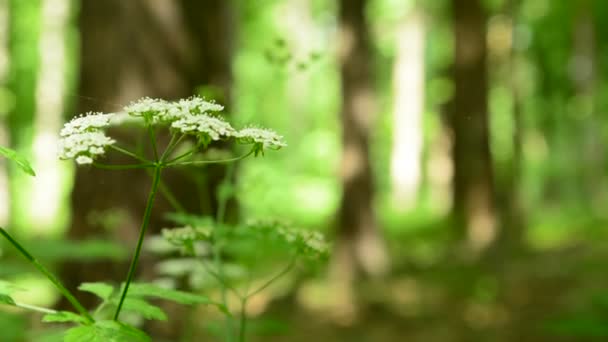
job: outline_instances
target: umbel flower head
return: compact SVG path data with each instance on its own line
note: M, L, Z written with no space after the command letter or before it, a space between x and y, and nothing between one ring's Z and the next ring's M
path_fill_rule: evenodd
M87 114L73 118L72 120L65 124L63 128L60 133L60 137L66 137L70 135L81 133L98 131L110 125L110 121L115 114L108 114L88 112Z
M184 134L194 135L198 137L200 143L206 146L212 141L216 141L225 138L233 136L236 132L229 123L218 117L213 117L206 114L188 114L171 124L171 127L179 131Z
M224 108L223 106L211 101L208 101L198 96L193 96L187 99L182 99L177 102L176 106L180 108L184 112L192 114L202 114L210 112L221 112Z
M206 100L198 96L194 96L187 99L182 99L176 102L171 102L160 99L155 99L146 97L132 103L123 109L131 116L143 118L146 123L154 125L165 124L171 124L188 116L206 114L210 112L217 112L222 111L224 107L218 104Z
M113 114L89 113L83 116L77 117L66 123L60 133L61 138L59 141L59 159L73 159L79 164L91 164L98 157L104 154L107 147L115 143L115 141L104 134L103 129L109 126Z
M287 146L282 137L272 130L262 128L251 127L240 130L236 135L237 139L240 143L247 144L254 144L254 152L255 156L264 153L264 149L272 149L276 150Z
M167 101L160 99L155 99L147 97L144 97L124 107L124 111L129 115L136 117L141 117L146 123L153 124L169 123L170 122L180 115L180 113L173 110L171 105Z
M59 155L60 159L74 159L79 164L91 164L99 156L103 155L107 146L114 144L116 141L108 137L102 132L83 132L85 133L80 133L69 135L60 139L59 144Z
M163 125L174 132L196 137L201 145L207 147L211 142L229 138L233 138L244 144L253 144L252 150L256 156L268 149L276 150L286 146L282 136L269 129L250 127L237 131L226 121L213 113L222 111L224 107L212 101L208 101L198 96L194 96L189 98L176 101L168 101L146 97L134 102L124 107L127 116L143 121L146 126ZM60 133L60 148L59 155L61 159L73 159L79 164L91 164L98 157L104 154L107 148L116 142L104 134L104 130L114 119L115 114L88 113L83 116L77 117L65 124Z

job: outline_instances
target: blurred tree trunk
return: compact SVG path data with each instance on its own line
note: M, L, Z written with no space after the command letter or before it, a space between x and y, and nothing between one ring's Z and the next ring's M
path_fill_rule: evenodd
M347 289L359 270L370 274L378 274L385 270L387 262L386 254L378 228L373 207L374 186L369 149L369 132L375 110L375 99L372 81L372 68L370 40L368 29L364 14L366 0L341 0L339 12L341 33L340 40L340 52L342 95L342 132L343 136L342 177L343 192L338 215L337 241L332 268L332 274L337 282L347 286L342 294L346 295Z
M231 1L221 0L204 1L190 0L173 1L117 0L83 0L80 13L81 47L81 62L78 113L93 111L115 112L131 101L144 96L174 99L190 96L201 86L206 86L203 90L228 107L230 102L232 38ZM150 181L141 170L112 172L83 167L77 169L72 200L74 214L69 238L81 239L111 231L116 241L126 241L129 253L137 236ZM189 212L213 214L218 206L215 197L217 187L224 175L224 168L217 167L195 177L201 182L195 184L187 177L167 170L165 179L177 198L184 200L183 204ZM126 274L127 264L102 263L93 267L75 262L66 265L63 275L69 288L74 289L80 282L112 279L119 282ZM159 194L153 213L150 234L162 228L162 214L171 208ZM136 145L138 140L133 131L116 129L112 134ZM113 218L111 227L103 227L100 217ZM199 189L202 199L191 189ZM116 155L117 163L126 162Z
M510 90L511 102L510 118L512 128L509 132L511 135L508 160L497 161L502 166L496 173L496 203L500 213L500 230L496 245L499 259L503 259L512 252L524 249L524 232L526 224L526 215L522 200L522 190L523 140L524 124L522 114L522 107L524 86L522 74L522 65L524 58L521 52L521 43L518 39L516 28L518 24L520 4L518 0L507 0L500 16L495 20L494 37L491 33L489 39L495 41L494 50L491 54L492 74L496 87L503 87ZM507 32L509 39L500 39L501 32Z
M497 231L495 208L492 163L489 145L489 133L487 95L488 91L486 62L487 58L486 40L486 16L479 0L452 0L454 47L454 63L452 71L452 78L454 85L454 95L449 107L449 114L453 137L453 159L454 163L453 196L453 213L459 236L466 239L468 245L475 251L481 251L490 245L496 237Z

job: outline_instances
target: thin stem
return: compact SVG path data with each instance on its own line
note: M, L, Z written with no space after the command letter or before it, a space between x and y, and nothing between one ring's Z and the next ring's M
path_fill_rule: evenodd
M240 315L239 336L239 342L243 342L245 341L246 333L246 325L247 321L246 310L248 297L245 297L241 299L241 310Z
M175 210L181 213L185 213L186 211L184 207L182 206L166 184L161 178L159 181L159 190L163 196L169 203L173 208ZM146 170L148 174L152 177L153 177L153 172L149 171L151 170Z
M171 162L166 164L166 166L185 166L190 165L194 166L210 164L217 164L235 162L243 159L247 157L253 153L253 150L250 150L249 152L243 155L236 157L227 159L219 160L202 160L198 161L176 162Z
M89 323L93 323L94 320L90 314L67 288L59 280L21 245L4 229L0 226L0 234L5 238L37 269L50 280L59 291Z
M16 302L14 302L14 306L28 310L35 311L47 314L55 314L58 312L55 310L28 304Z
M287 266L280 272L274 276L257 289L250 293L246 295L247 299L261 292L271 285L274 282L292 270L296 263L296 258L294 255L291 260Z
M135 251L131 263L123 291L113 319L117 321L129 288L131 282L133 278L139 259L142 246L146 231L149 225L153 204L160 181L162 166L157 165L153 176L152 185L147 202L142 222L140 233Z
M229 196L224 197L224 194L220 191L221 196L219 199L218 207L216 215L216 222L220 223L224 222L226 209ZM226 174L223 183L230 184L233 176L235 167L234 164L229 164L227 167ZM221 186L225 184L221 184Z
M223 285L225 284L224 277L223 269L221 261L220 250L219 244L216 237L216 230L214 230L214 240L217 245L213 246L213 256L214 262L218 271L216 278L221 281L219 282ZM232 319L229 315L226 318L226 329L228 341L232 341ZM222 304L228 309L227 287L225 286L221 286L221 296ZM218 227L222 225L218 222Z
M159 184L159 189L164 198L166 199L173 208L175 210L180 213L185 213L186 211L184 207L182 206L174 195L164 182L161 180Z
M149 161L132 152L115 145L110 145L110 149L111 148L116 151L122 153L135 159L144 163L149 163Z
M153 150L154 160L158 162L159 160L158 151L156 142L156 138L154 128L151 124L149 127L148 125L148 130L150 142Z
M160 159L162 161L164 161L174 150L177 145L182 141L185 136L184 134L180 135L176 140L176 135L177 134L173 133L170 141L162 155Z
M218 273L217 278L221 280L222 284L225 284L223 280L224 275L220 257L221 251L221 245L216 237L217 230L214 230L214 240L216 244L213 249L213 255ZM222 195L219 199L218 208L216 215L216 223L219 229L221 228L225 218L225 214L228 198ZM226 317L226 327L228 339L230 342L232 339L232 321L231 317ZM225 285L221 288L222 304L227 307L228 307L226 288L230 289L231 287ZM234 165L230 165L227 172L224 182L230 183L234 169ZM248 153L235 159L234 161L242 159L253 153L253 149ZM243 296L239 294L237 296L242 300L240 301L246 300L247 296Z
M130 164L115 165L101 164L103 163L94 162L93 165L94 166L101 169L112 170L127 170L131 169L152 168L156 166L156 164L154 163Z
M238 298L242 300L244 298L242 294L235 288L233 287L229 284L217 273L209 268L209 266L203 259L202 263L203 267L204 267L206 272L213 276L222 286L228 289L234 293Z
M167 164L173 164L182 159L191 155L195 152L195 151L194 147L193 149L186 152L174 158L167 162Z

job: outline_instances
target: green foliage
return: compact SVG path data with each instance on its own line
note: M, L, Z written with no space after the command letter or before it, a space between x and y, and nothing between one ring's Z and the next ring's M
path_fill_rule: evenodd
M145 333L135 328L119 322L111 321L96 321L94 324L75 327L67 331L65 337L64 342L81 342L85 341L92 342L146 342L151 340Z
M24 336L28 329L23 315L18 315L1 311L0 312L0 327L1 337L3 341L22 341L26 340L25 336Z
M42 321L48 323L70 323L87 324L87 320L83 317L79 315L72 312L66 311L59 311L47 314L43 316Z
M11 296L15 289L13 285L8 282L0 280L0 303L6 304L15 306L15 302Z
M102 299L106 301L110 299L115 289L110 285L103 283L82 283L78 288L79 290L87 292L94 294Z
M25 158L15 151L6 147L0 146L0 155L12 161L24 172L32 176L36 175L33 169L30 164Z
M133 297L154 298L162 299L186 305L207 304L212 304L212 301L208 297L187 292L165 288L149 283L132 283L130 289L129 295Z
M140 315L147 320L156 320L165 321L167 320L167 316L165 312L157 306L153 305L142 299L138 298L133 298L128 296L124 301L123 307L125 311L131 312ZM119 299L118 298L111 300L112 304L119 305Z
M148 320L167 320L167 315L163 310L147 301L149 299L160 299L186 305L196 305L201 304L217 306L221 311L226 312L225 307L221 304L211 301L208 297L196 294L168 288L164 288L151 283L131 283L126 297L123 304L124 310L137 314ZM103 300L99 307L102 308L110 306L116 308L119 304L121 299L119 295L124 291L124 284L119 292L111 285L104 283L84 283L79 286L80 290L94 294ZM54 319L57 315L51 315ZM61 315L59 319L64 318Z
M0 303L6 304L9 305L15 305L15 303L13 299L9 295L5 294L0 294Z

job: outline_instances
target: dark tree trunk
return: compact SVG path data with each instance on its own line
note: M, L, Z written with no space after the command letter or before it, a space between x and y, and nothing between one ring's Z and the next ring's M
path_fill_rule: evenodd
M345 283L352 282L358 271L363 271L369 274L377 274L386 268L387 259L376 221L373 206L374 187L369 147L369 132L375 110L370 40L368 29L364 14L366 0L341 0L340 5L341 48L340 52L342 95L342 109L341 116L343 136L342 179L343 192L338 215L337 241L333 269L334 275Z
M496 227L492 162L490 153L487 96L486 43L486 15L478 0L452 0L454 44L454 63L452 71L452 79L454 83L454 95L449 107L453 139L454 178L453 183L453 213L459 236L466 239L471 248L478 250L486 247L496 239Z
M229 108L230 99L232 38L231 0L211 0L149 1L143 0L83 0L80 14L81 46L80 62L81 62L78 112L96 111L113 112L132 101L144 96L172 99L187 97L195 93L200 85L214 90L212 96ZM73 220L68 236L74 240L106 233L102 226L91 221L92 213L125 213L110 229L116 241L125 241L130 254L138 234L142 215L151 181L142 170L113 172L81 167L77 170L72 200ZM217 208L216 190L225 173L225 168L219 167L205 170L196 175L197 183L182 174L168 170L164 174L167 182L187 210L194 213L214 214ZM122 281L126 274L127 264L103 263L84 266L76 260L64 266L63 276L69 289L74 289L80 282L108 280ZM150 235L164 226L162 215L172 207L159 195L153 212ZM136 146L139 132L117 129L110 134ZM111 155L112 162L132 162ZM144 271L149 277L152 270Z

